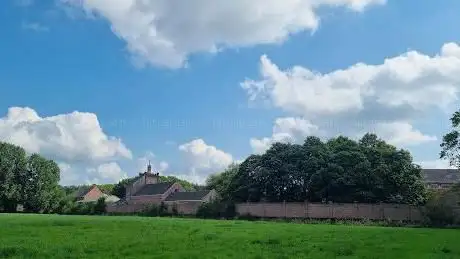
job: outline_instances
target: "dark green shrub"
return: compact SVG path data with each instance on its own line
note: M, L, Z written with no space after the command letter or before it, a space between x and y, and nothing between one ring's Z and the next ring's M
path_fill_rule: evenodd
M424 213L426 218L427 224L434 226L459 225L460 223L460 185L456 185L448 190L437 193L431 196L426 204Z
M199 207L197 211L196 216L200 218L225 218L227 219L234 218L236 215L235 205L232 203L217 201L213 201L215 202L204 203Z
M95 209L94 211L95 205L95 203L74 203L74 206L70 209L70 213L68 214L75 215L94 215L95 213Z
M250 221L253 221L260 220L260 218L254 216L248 213L245 213L247 214L238 215L238 219Z
M168 215L167 207L163 202L159 205L157 205L155 204L148 207L143 211L142 215L147 216L153 217L164 216Z
M104 196L98 199L98 200L94 206L94 213L100 215L105 214L107 211L107 207Z

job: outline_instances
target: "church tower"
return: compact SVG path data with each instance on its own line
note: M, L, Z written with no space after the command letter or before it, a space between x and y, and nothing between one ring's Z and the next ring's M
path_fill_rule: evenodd
M155 184L160 182L159 172L153 172L151 162L150 164L150 160L149 163L147 167L147 171L143 174L145 181L144 179L145 184Z

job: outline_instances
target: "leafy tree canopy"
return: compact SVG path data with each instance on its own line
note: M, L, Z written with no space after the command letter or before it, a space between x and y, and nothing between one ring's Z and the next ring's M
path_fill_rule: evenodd
M225 195L229 193L228 189L230 185L232 180L237 174L239 169L239 165L235 163L232 163L224 172L211 175L210 175L206 181L206 185L209 189L213 189L217 191L217 193L222 194L220 195ZM231 198L229 197L223 197L221 198L226 199Z
M0 142L0 209L12 212L15 211L18 205L22 205L26 211L37 212L46 212L54 210L63 194L58 184L60 177L60 171L58 166L54 161L44 158L37 154L27 155L23 148L11 144Z
M460 124L460 111L456 111L450 119L451 123L452 130L444 136L441 145L442 150L440 153L440 158L449 160L450 165L460 169L460 134L459 130Z
M231 168L219 175L213 176L208 179L208 185L220 189L221 195L236 201L259 201L263 200L276 202L283 201L304 201L308 200L314 202L328 201L339 202L379 202L416 204L423 203L426 198L426 192L422 177L420 166L413 164L412 157L408 151L399 149L386 143L373 134L366 134L358 142L342 136L325 141L315 137L307 137L303 145L276 143L262 155L252 155L236 168Z

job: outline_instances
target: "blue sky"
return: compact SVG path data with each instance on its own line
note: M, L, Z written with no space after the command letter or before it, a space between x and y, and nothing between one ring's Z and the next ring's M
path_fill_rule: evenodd
M231 162L243 159L250 153L263 151L274 141L298 142L310 134L328 137L343 133L354 138L364 131L373 131L399 146L411 150L416 160L427 167L442 167L447 165L438 159L439 140L449 128L448 117L456 108L460 78L455 77L460 61L460 16L460 2L455 0L414 2L407 0L340 0L337 7L318 0L318 6L296 5L295 1L218 1L155 1L145 6L130 0L37 1L13 0L0 3L1 30L0 49L0 119L0 139L22 145L30 152L40 152L60 162L64 184L114 181L124 176L136 174L149 158L163 174L177 175L195 181L203 181L207 175L221 170ZM418 56L410 60L394 59L412 50ZM348 68L360 62L368 69L354 70ZM294 67L302 67L302 72L292 73ZM343 70L347 81L335 71Z

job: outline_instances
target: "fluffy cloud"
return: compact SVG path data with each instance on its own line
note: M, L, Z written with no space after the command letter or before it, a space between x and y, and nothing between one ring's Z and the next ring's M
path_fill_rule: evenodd
M231 164L234 161L233 156L221 150L220 150L213 146L206 144L204 140L200 139L197 139L190 142L180 145L179 149L183 154L185 158L186 164L190 171L191 172L187 174L189 179L194 179L198 182L202 182L210 174L215 173L223 170Z
M325 74L318 73L303 67L297 66L285 71L280 70L268 57L262 55L260 66L262 80L246 80L241 86L247 91L251 100L255 100L261 98L270 100L273 105L287 111L306 116L356 112L362 111L370 102L389 108L405 107L416 110L431 108L443 108L457 100L457 96L459 89L460 79L457 75L460 71L460 46L454 43L448 43L443 46L439 54L432 57L413 51L408 52L399 56L387 59L381 65L370 65L359 63L343 70L338 70Z
M454 43L448 43L441 47L440 53L433 56L425 55L416 51L410 51L401 55L384 60L382 64L374 65L359 63L342 70L337 70L326 74L322 74L301 66L295 66L289 69L282 70L266 56L261 56L260 67L261 78L256 80L246 80L240 84L247 92L250 100L254 102L261 101L268 102L273 106L291 114L309 119L322 130L328 131L332 135L338 134L355 135L359 132L368 131L372 129L381 134L388 140L399 145L415 144L435 140L435 136L426 136L410 126L418 116L424 112L436 110L443 112L449 110L457 100L460 87L460 46Z
M108 163L102 164L95 168L88 168L87 171L87 175L88 179L86 181L87 185L88 184L113 183L125 178L129 177L128 176L121 168L116 162L112 162Z
M65 185L97 184L114 183L118 182L120 180L128 177L128 175L120 166L117 162L112 162L100 164L93 167L85 167L85 165L79 164L71 164L59 162L58 164L60 168L61 174L61 179L60 184Z
M124 174L116 162L120 159L131 159L132 155L130 150L124 145L120 139L106 135L101 128L96 115L92 113L75 112L46 117L41 117L31 108L12 107L8 109L6 116L0 119L0 140L21 146L30 153L39 153L58 162L61 169L61 183L66 184L83 183L90 180L105 181L118 179ZM89 165L90 169L84 168Z
M73 112L68 114L63 114L47 117L41 117L31 108L12 107L8 109L6 117L0 118L0 140L12 143L21 146L31 153L35 152L63 162L94 162L111 160L119 158L126 158L130 159L132 156L131 151L124 145L120 139L106 135L101 128L96 115L92 113Z
M319 18L316 12L319 7L343 7L359 12L372 5L384 4L387 0L316 0L310 1L288 0L281 1L277 0L235 0L231 1L221 0L159 0L151 1L129 0L62 0L60 1L84 10L89 14L102 17L110 23L113 32L127 43L127 47L138 62L175 68L183 66L190 54L202 52L215 52L225 48L232 48L250 46L260 44L270 44L282 42L293 34L308 30L314 31L319 26Z
M70 164L60 162L62 163L58 163L58 165L60 169L60 184L66 186L70 185L74 185L78 183L83 183L86 181L83 181L79 178L82 176L81 171L79 172L73 168Z
M303 141L306 136L318 133L319 130L317 126L310 123L310 121L300 118L288 117L276 119L273 128L271 137L266 137L261 139L253 138L250 140L250 144L254 152L259 154L264 152L269 149L272 144L277 142L286 143L299 143Z
M406 122L385 122L383 123L378 123L375 128L374 132L380 137L384 139L391 144L398 146L409 146L421 144L437 140L437 137L424 134L418 130L414 129L412 125Z

